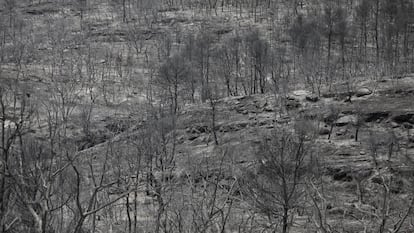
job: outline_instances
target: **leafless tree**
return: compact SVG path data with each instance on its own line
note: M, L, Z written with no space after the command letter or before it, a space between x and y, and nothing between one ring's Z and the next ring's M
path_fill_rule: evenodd
M165 90L170 99L171 107L171 114L177 114L179 107L179 98L182 87L187 81L189 77L189 69L187 64L183 58L178 55L175 55L167 60L160 68L159 72L159 76L157 80L157 84L164 90Z
M312 152L305 140L305 137L299 137L282 129L281 131L275 131L267 137L264 138L258 155L258 166L256 172L248 171L245 175L244 183L241 184L245 193L253 207L267 218L272 231L279 229L283 232L288 232L294 214L291 212L299 207L305 191L304 180L309 169L309 157Z
M328 134L328 139L332 138L331 137L332 132L337 120L338 120L339 116L339 115L341 112L341 111L337 106L331 105L329 106L328 107L329 111L326 117L325 116L325 121L329 126L330 124L329 136Z

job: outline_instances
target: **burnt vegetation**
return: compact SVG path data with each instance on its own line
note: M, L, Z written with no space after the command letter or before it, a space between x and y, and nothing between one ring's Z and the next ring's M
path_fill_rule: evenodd
M0 233L60 233L113 232L126 233L149 232L161 233L190 232L210 233L217 232L320 232L324 233L367 232L389 233L410 232L414 229L414 104L414 2L410 0L308 0L54 0L1 0L0 5Z

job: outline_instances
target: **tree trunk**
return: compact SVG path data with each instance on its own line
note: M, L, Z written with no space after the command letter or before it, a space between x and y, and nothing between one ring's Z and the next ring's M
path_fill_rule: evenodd
M331 52L332 34L332 30L331 26L329 26L328 43L327 66L326 71L327 69L327 74L326 80L329 85L329 91L330 91L332 79L331 81L331 70L330 66Z
M334 123L332 123L330 129L328 137L328 141L331 137L331 135L334 127Z
M2 147L1 152L1 156L0 158L4 164L2 164L2 170L0 174L0 213L1 233L3 233L6 231L5 220L5 212L7 204L6 205L7 200L6 195L6 178L5 174L7 174L7 166L6 166L8 162L8 153L6 149L6 142L5 119L4 121L5 115L5 105L4 107L2 96L0 96L0 102L2 111L1 126L1 145Z
M379 39L378 24L379 18L378 20L379 14L379 0L377 0L376 3L375 20L375 36L376 54L376 64L378 67L379 63L380 52L379 49Z
M134 226L134 233L137 233L137 229L138 217L138 205L137 201L138 197L138 192L136 191L134 191L134 224L133 222ZM138 175L137 178L138 180Z
M132 221L130 211L129 195L129 193L126 197L125 208L126 208L128 223L128 233L132 233Z
M215 126L216 118L216 107L214 102L215 101L211 99L211 98L210 96L210 101L212 112L212 129L211 129L212 131L215 144L215 145L219 145L216 132L216 124Z
M359 141L358 140L359 128L360 127L356 127L355 132L355 142Z
M82 228L85 218L85 216L81 216L78 221L75 227L73 232L76 233L82 233Z
M123 13L123 22L126 22L126 0L124 0L122 1Z
M282 228L282 233L287 233L288 231L288 216L289 218L288 213L289 210L285 205L283 213L282 226L283 230Z

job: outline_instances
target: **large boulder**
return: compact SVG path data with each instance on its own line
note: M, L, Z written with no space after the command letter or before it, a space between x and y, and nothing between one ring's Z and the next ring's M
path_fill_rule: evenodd
M372 94L372 91L370 89L363 87L364 88L359 88L355 93L356 96L359 97L360 97Z
M292 93L296 98L304 100L307 95L311 95L312 94L308 91L304 90L296 90L292 92Z
M371 112L366 114L365 122L375 122L379 121L379 122L390 116L389 112L383 111L379 111L375 112Z
M287 109L292 109L299 108L301 105L299 100L291 96L288 96L286 99L286 103L285 105Z
M414 124L414 113L406 113L402 114L396 115L391 119L395 122L399 124L408 123Z
M311 94L313 95L308 95L305 97L307 101L312 102L317 102L319 99L320 98L316 95L315 95Z
M408 139L409 143L414 143L414 136L410 136Z
M328 167L327 171L327 175L332 176L333 180L337 181L350 182L354 179L352 178L351 173L351 169L349 168L330 168Z
M330 129L326 127L324 127L319 130L319 135L328 135L330 133Z
M335 125L339 127L346 126L346 125L355 123L357 119L356 118L355 116L351 115L345 115L347 116L340 117L335 123Z

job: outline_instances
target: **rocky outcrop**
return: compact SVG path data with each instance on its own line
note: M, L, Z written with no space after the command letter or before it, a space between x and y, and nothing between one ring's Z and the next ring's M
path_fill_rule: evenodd
M407 123L414 124L414 113L404 113L406 114L402 114L396 115L391 119L395 122L399 124Z
M364 88L359 88L355 93L356 96L359 97L360 97L372 94L372 91L370 89L363 87Z
M353 179L350 173L352 171L348 168L328 168L326 173L328 173L325 175L332 176L333 179L337 181L350 182L353 180Z
M345 126L349 124L353 124L357 120L355 116L351 115L345 115L347 116L340 117L335 123L336 126L339 127Z
M365 118L365 122L379 122L389 117L390 113L385 111L377 111L379 112L375 112L367 113Z
M287 97L286 102L286 108L289 109L295 109L300 107L301 105L300 101L297 99L293 97L289 97L291 96Z
M319 135L328 135L330 133L330 129L328 127L324 127L319 130Z
M194 134L207 133L209 131L209 127L205 125L196 125L192 127L187 129L188 132Z
M247 127L249 124L249 122L242 121L244 122L238 122L231 124L222 125L219 129L220 132L233 132L238 131L242 129Z
M308 95L304 98L308 101L311 102L315 102L319 101L319 97L316 95Z

